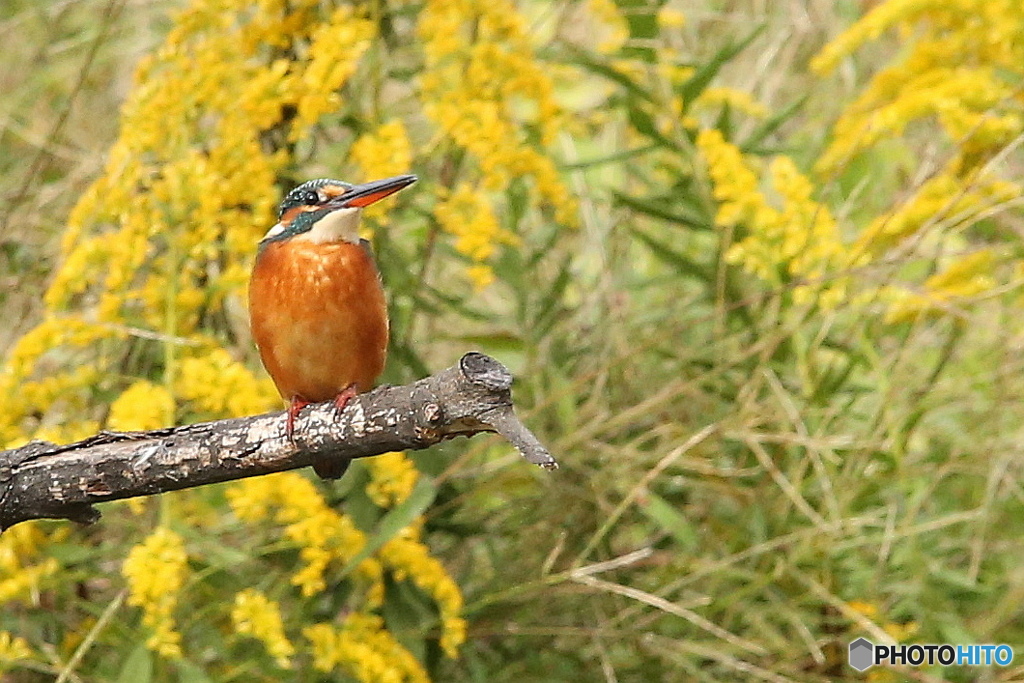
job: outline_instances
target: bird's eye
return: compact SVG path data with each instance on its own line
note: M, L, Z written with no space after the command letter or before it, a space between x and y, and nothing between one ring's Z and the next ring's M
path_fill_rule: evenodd
M303 200L304 204L312 206L318 205L322 203L322 200L318 191L311 190L307 191Z

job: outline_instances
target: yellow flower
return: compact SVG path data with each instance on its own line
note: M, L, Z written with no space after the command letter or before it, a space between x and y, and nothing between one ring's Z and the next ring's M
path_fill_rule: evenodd
M166 389L144 380L138 380L127 389L112 403L107 423L110 429L121 431L141 431L174 425L174 399Z
M588 0L588 7L593 15L599 20L602 25L596 36L595 44L598 52L609 54L616 52L622 48L630 36L629 25L614 0Z
M301 74L301 80L295 79L290 85L298 94L298 107L297 126L293 130L293 139L298 139L306 128L316 123L322 115L338 109L339 101L336 92L354 72L362 55L369 47L376 34L375 24L368 20L355 17L352 7L344 5L336 9L330 20L313 32L307 63Z
M755 99L749 93L732 88L724 87L709 87L704 89L694 102L694 106L705 108L718 105L727 105L735 110L756 118L765 117L768 113L767 108Z
M385 508L393 507L406 499L412 491L420 475L413 462L401 452L394 452L367 459L367 467L371 479L366 489L368 495L373 502L379 506Z
M284 526L284 535L300 547L300 558L304 563L292 576L292 583L300 588L303 595L309 597L326 589L326 574L331 567L341 569L362 549L366 542L365 534L357 528L351 518L334 510L327 504L311 482L297 473L282 473L264 477L244 480L233 485L228 489L227 498L236 516L243 521L254 523L270 518ZM354 574L366 584L367 604L379 605L383 597L382 571L379 564L374 558L367 558L356 567Z
M181 536L165 527L159 527L141 543L131 549L121 571L128 581L129 594L128 603L143 609L143 622L152 632L146 643L150 649L166 658L179 658L181 654L181 635L175 630L174 609L187 572L187 556Z
M295 654L295 649L285 635L279 605L274 601L269 600L264 594L253 589L246 589L236 595L231 615L233 625L236 633L245 636L250 636L262 642L279 667L291 668L290 657Z
M494 205L487 193L505 191L513 180L525 180L533 198L552 210L556 220L565 225L575 225L577 206L545 148L553 143L563 120L554 96L554 84L550 71L536 59L525 20L510 0L477 3L470 0L428 0L418 19L417 32L423 41L427 68L419 83L423 111L445 138L466 153L465 173L447 200L434 209L442 228L456 236L456 249L480 266L492 257L500 243L511 243L512 233L499 227ZM597 0L596 9L605 19L623 21L611 0ZM470 274L478 286L487 280L484 269L478 268Z
M904 623L887 622L883 626L883 630L891 637L898 642L906 642L919 632L919 623L912 621Z
M45 416L55 404L62 404L66 410L80 408L92 397L93 393L102 382L103 376L96 368L83 365L68 368L65 372L53 372L52 366L45 364L57 362L52 351L63 347L65 356L79 360L80 350L105 339L115 339L123 336L115 330L101 325L86 322L78 316L55 316L47 316L39 325L19 339L10 350L5 364L0 369L0 444L13 447L14 443L27 441L29 435L22 432L21 423L26 416L36 412ZM52 440L57 440L65 434L79 433L86 420L78 422L63 421L59 428L52 428ZM37 434L37 438L47 438Z
M6 631L0 631L0 671L4 665L31 658L33 653L28 643L24 638L12 636L12 634Z
M42 580L55 574L59 569L58 561L51 557L42 557L42 550L49 543L66 535L66 531L46 533L40 524L32 522L17 525L4 531L0 538L0 605L23 596L37 594Z
M377 615L354 612L346 617L340 629L336 630L328 624L318 624L304 629L305 636L310 641L314 658L314 668L327 674L340 667L357 680L366 683L385 681L396 683L429 683L429 678L422 666L394 637L383 628L383 620Z
M657 15L657 21L660 28L665 29L676 29L685 27L686 21L684 13L666 4L659 9Z
M484 265L475 265L468 268L466 272L467 276L474 286L476 290L481 290L492 284L495 278L493 271L490 266Z
M912 321L922 316L955 313L957 305L992 290L997 285L992 276L996 255L992 249L984 249L957 259L940 272L928 278L920 292L912 292L900 287L888 287L886 292L891 303L885 321L892 323Z
M326 589L326 575L331 567L344 567L366 543L365 535L355 527L350 518L330 508L310 481L295 473L283 473L235 483L227 491L227 498L237 517L249 523L270 519L284 526L284 535L300 547L300 559L303 563L291 581L308 597ZM448 655L454 657L465 638L465 622L460 615L464 600L458 586L420 539L421 522L417 522L386 543L378 552L379 559L370 557L358 565L354 574L364 582L367 608L379 606L384 600L384 570L390 570L397 580L410 580L437 602L442 624L442 647ZM368 492L379 505L396 505L409 494L418 475L411 462L400 452L374 459L383 461L371 465L371 481Z
M1013 183L1002 181L983 171L979 171L962 176L954 163L924 182L901 204L873 219L859 237L852 248L855 254L874 256L896 246L906 239L929 228L966 224L983 216L1024 193L1021 187Z
M493 255L498 244L516 244L515 236L501 228L488 198L483 191L474 188L466 183L462 183L454 191L437 203L434 209L435 217L442 228L456 237L455 248L461 253L476 261L485 261Z
M830 210L812 198L814 187L787 156L778 156L771 160L767 173L779 202L777 209L759 188L760 180L736 146L726 142L718 130L702 130L697 136L697 146L705 159L713 185L713 195L719 203L716 222L724 227L742 226L747 234L734 243L727 252L726 259L778 287L798 280L793 290L794 301L799 304L814 301L825 307L833 306L845 297L846 277L835 277L847 267L849 255L840 238L838 227Z
M258 378L246 367L233 359L226 350L216 349L204 355L184 359L181 364L176 383L176 391L181 398L191 402L192 407L205 418L235 417L266 412L280 406L280 398L269 378Z
M457 585L438 560L430 555L429 550L420 540L422 519L405 529L381 548L380 557L384 566L391 570L397 580L409 580L434 599L438 606L442 626L441 647L449 657L456 658L458 647L465 641L466 622L460 615L463 604L463 597Z
M882 3L827 45L811 63L820 74L833 70L840 60L887 30L896 28L913 37L905 58L877 73L854 104L846 108L835 128L832 143L819 160L818 169L834 173L852 156L884 138L902 134L907 125L926 117L934 117L947 136L960 147L958 151L963 172L978 169L1024 131L1024 121L1015 87L1002 73L1021 75L1021 66L1024 62L1024 45L1017 39L1024 30L1024 19L1015 0L997 0L981 3L971 0L890 0Z
M404 124L399 120L392 120L361 136L353 145L350 158L359 166L364 181L384 178L409 172L412 165L412 150ZM364 212L367 217L383 217L392 203L382 202L366 208Z
M872 603L864 601L852 601L846 604L851 609L869 619L876 619L878 612L877 606Z

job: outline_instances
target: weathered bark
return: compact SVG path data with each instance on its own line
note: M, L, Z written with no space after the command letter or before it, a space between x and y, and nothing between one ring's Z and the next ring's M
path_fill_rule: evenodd
M551 455L514 414L510 392L512 377L504 366L484 354L469 353L455 366L410 385L381 387L353 399L340 415L331 402L309 406L298 416L292 440L285 435L285 412L279 412L141 432L104 432L74 444L60 445L35 441L21 448L0 452L0 530L30 519L61 518L89 524L100 517L93 503L148 495L308 466L315 460L327 457L348 461L398 450L422 449L454 436L496 431L512 443L528 461L549 469L558 467Z

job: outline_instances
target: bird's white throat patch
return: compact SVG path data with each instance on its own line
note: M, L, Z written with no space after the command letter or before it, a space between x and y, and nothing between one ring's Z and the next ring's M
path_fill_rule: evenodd
M261 241L266 240L281 234L284 231L285 227L281 222L278 222L268 230L268 231L264 236Z
M332 211L313 224L311 229L295 237L295 239L305 240L315 243L339 242L341 241L359 243L359 226L361 210L355 207L349 207Z

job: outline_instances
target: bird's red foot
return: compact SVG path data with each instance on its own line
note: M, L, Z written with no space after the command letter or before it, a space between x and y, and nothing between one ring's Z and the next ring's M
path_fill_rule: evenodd
M342 391L338 393L334 400L334 405L338 412L342 412L352 398L358 395L357 387L355 383L351 383L345 387Z
M311 403L296 396L292 396L287 415L286 428L286 434L289 441L293 441L295 419L302 409Z

